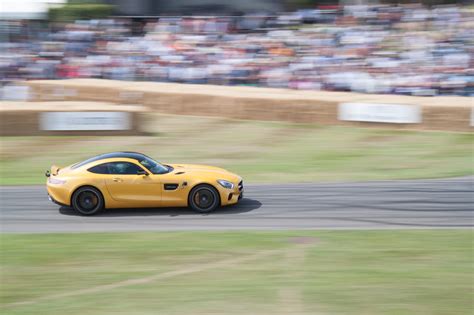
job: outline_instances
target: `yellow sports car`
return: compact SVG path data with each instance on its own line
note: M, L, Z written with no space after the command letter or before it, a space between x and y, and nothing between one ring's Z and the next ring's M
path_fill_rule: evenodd
M169 207L190 207L194 210L201 213L211 212L220 206L235 204L243 197L243 184L242 177L217 167L187 164L162 164L143 154L134 152L116 152L99 155L64 168L52 166L50 171L46 171L48 198L59 205L70 206L83 215L92 215L105 208Z

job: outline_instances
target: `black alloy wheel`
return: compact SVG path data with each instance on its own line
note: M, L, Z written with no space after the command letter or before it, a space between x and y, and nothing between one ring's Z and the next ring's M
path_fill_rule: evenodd
M190 193L188 202L190 207L195 211L201 213L206 213L214 211L220 204L220 199L218 191L213 187L209 185L198 185L192 189Z
M82 215L92 215L103 209L104 205L104 200L101 193L96 188L90 187L82 187L77 190L73 195L72 200L72 205L74 209Z

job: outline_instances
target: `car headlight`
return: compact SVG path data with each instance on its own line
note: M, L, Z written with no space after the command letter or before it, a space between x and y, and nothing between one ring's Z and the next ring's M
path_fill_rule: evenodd
M218 183L223 187L228 189L232 189L234 188L234 184L228 181L224 180L217 180Z
M66 182L65 180L61 180L56 178L50 177L49 176L48 180L50 184L65 184Z

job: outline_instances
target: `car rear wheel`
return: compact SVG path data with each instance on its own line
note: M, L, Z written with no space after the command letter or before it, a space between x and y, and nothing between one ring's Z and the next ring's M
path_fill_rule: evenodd
M214 211L220 204L220 199L218 191L213 187L209 185L198 185L192 189L190 193L188 202L190 207L195 211L201 213L206 213Z
M104 205L104 200L100 191L95 188L91 187L82 187L75 191L72 198L72 205L75 210L82 215L92 215L103 209Z

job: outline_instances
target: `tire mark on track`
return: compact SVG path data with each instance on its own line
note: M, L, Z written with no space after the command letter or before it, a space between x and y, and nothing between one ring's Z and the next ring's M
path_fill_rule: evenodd
M282 253L288 249L277 249L275 250L266 250L260 251L254 254L237 258L226 259L219 261L206 264L202 264L187 268L165 272L145 277L130 279L108 284L95 286L94 287L45 296L34 299L6 304L2 307L9 308L35 304L48 301L102 292L129 286L145 284L158 280L168 279L180 276L204 271L216 268L220 268L231 267L238 264L255 260Z

